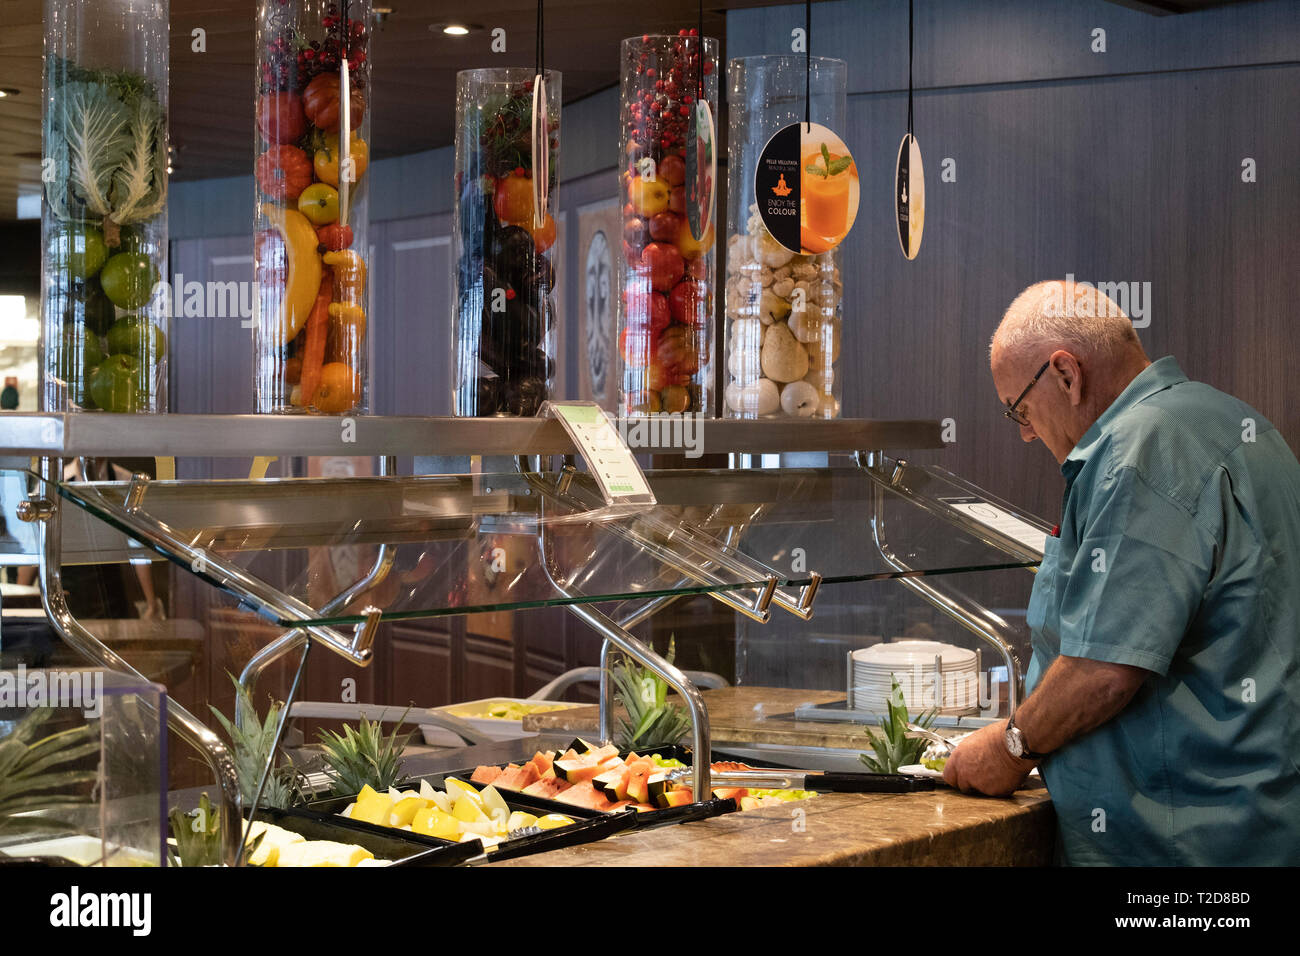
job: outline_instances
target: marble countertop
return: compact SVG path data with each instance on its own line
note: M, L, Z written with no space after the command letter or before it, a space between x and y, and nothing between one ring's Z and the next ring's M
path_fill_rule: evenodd
M793 866L816 865L1051 865L1055 835L1055 816L1046 789L1035 779L1030 786L1007 799L965 795L940 785L933 791L903 794L822 794L812 799L657 829L630 831L600 842L507 861L493 866ZM843 700L843 692L757 687L729 687L704 691L714 747L759 743L869 750L863 725L793 720L797 705ZM526 717L523 728L549 734L594 732L599 717L595 705Z
M736 686L702 691L708 712L711 737L714 744L762 743L847 749L869 749L869 742L863 724L794 720L793 715L797 707L806 703L818 704L843 701L844 691L823 691L751 686ZM570 731L580 735L594 733L598 723L598 709L594 704L560 711L525 716L523 730L552 733Z
M492 866L778 866L851 865L1040 866L1051 865L1055 834L1055 816L1045 789L1039 783L1008 798L968 796L942 786L933 791L907 794L822 794L808 800L649 830L632 830L598 842L501 862Z

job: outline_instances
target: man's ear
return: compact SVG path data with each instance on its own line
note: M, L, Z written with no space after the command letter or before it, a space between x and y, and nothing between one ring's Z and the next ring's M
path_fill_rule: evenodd
M1081 366L1077 358L1066 350L1058 350L1050 356L1051 368L1056 374L1054 378L1057 386L1073 407L1080 405L1083 399L1083 375Z

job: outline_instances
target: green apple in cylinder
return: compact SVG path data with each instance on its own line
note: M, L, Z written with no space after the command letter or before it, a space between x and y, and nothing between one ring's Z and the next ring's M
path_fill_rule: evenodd
M72 279L83 280L95 276L101 269L108 258L108 249L101 231L86 224L73 224L66 227L55 236L51 252L54 270Z
M118 320L109 330L106 337L109 353L114 354L124 354L154 362L162 359L166 352L166 337L162 330L147 318L139 315L127 315Z
M104 292L115 306L125 309L137 309L143 307L151 298L153 289L159 278L158 270L146 254L136 252L121 252L109 258L100 273L99 280Z
M89 378L89 394L99 407L109 412L130 413L147 408L150 401L152 365L143 364L135 356L124 354L113 354L105 358Z

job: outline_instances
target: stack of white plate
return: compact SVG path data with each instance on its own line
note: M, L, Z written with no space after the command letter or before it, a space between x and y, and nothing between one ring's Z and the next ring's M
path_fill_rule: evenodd
M938 642L925 640L898 640L857 650L851 653L852 676L849 703L850 709L887 713L892 676L897 679L908 709L913 715L934 708L943 716L973 715L979 712L979 678L977 656L974 651ZM936 682L936 672L940 664L942 672Z

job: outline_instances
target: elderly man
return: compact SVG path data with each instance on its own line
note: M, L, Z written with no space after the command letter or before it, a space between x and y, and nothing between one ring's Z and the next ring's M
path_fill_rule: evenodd
M1011 793L1037 763L1053 799L1059 823L1058 849L1069 864L1182 865L1295 864L1300 861L1300 465L1279 432L1252 407L1188 378L1171 356L1151 363L1123 311L1090 287L1051 281L1034 285L1014 300L991 341L991 369L998 395L1027 443L1040 438L1060 464L1066 482L1059 536L1049 537L1027 613L1034 648L1026 682L1031 693L1011 720L980 729L961 743L946 765L945 780L963 790L997 795Z

